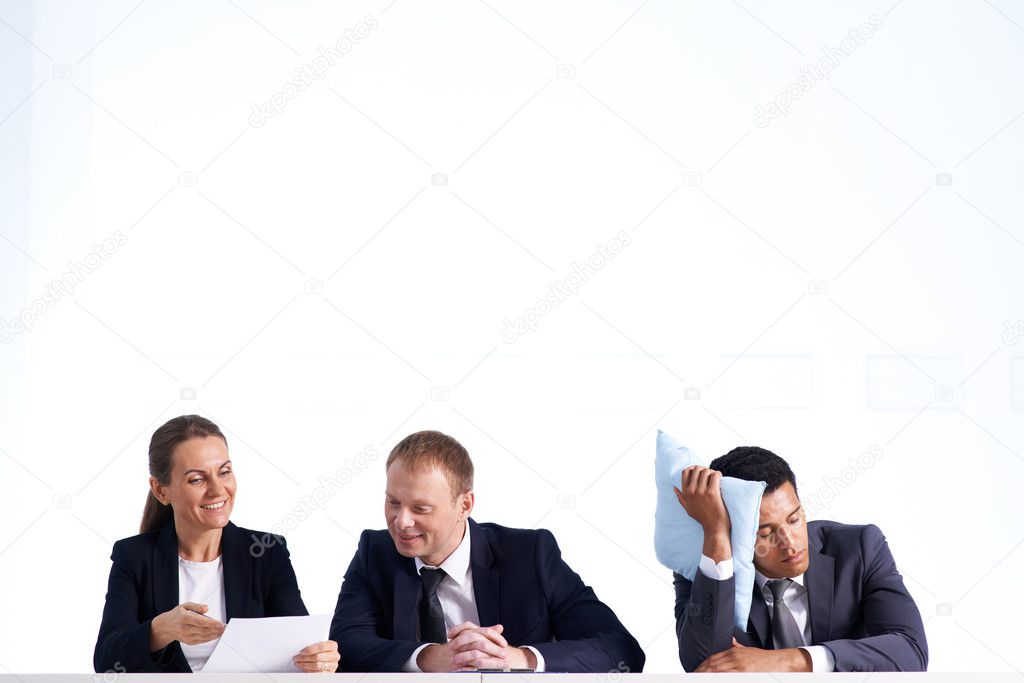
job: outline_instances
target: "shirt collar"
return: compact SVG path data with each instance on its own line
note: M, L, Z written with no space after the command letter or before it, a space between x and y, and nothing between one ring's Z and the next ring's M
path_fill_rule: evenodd
M763 591L766 589L766 584L770 579L755 569L755 581L759 589ZM804 578L805 574L801 574L794 577L787 577L795 583L804 588Z
M466 584L471 581L470 570L471 548L471 536L467 522L464 529L464 535L459 545L438 568L444 570L446 576L454 581L462 588L466 588ZM417 575L423 567L432 567L424 563L420 558L416 556L415 564Z

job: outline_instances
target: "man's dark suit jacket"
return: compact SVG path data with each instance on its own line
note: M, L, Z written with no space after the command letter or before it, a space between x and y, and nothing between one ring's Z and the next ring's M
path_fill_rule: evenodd
M174 641L158 652L150 653L150 624L154 617L179 605L178 582L178 546L173 520L160 529L118 541L113 545L111 569L102 620L94 654L95 672L191 672L179 642ZM307 614L283 538L238 527L229 522L222 532L222 554L227 621L235 617L298 616Z
M808 522L809 566L803 578L807 589L812 645L823 645L833 653L836 672L865 671L925 671L928 659L927 643L919 610L905 587L882 532L874 525L846 525L828 521ZM736 629L734 621L735 576L727 580L709 579L698 569L693 583L675 573L675 612L680 661L686 671L693 671L710 655L730 649L734 636L741 645L772 649L770 614L761 592L755 583L747 632Z
M613 613L562 559L557 543L550 531L513 529L491 524L478 524L470 518L471 568L476 605L482 626L504 625L503 635L512 646L534 646L544 657L547 672L577 672L642 671L646 655ZM344 577L330 633L342 654L340 666L343 671L377 672L398 671L421 644L416 638L417 606L421 584L413 559L399 555L387 530L362 532L356 552Z

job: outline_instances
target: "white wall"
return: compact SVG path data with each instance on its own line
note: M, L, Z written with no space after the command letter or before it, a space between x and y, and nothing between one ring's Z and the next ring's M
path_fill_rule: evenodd
M670 576L652 554L654 433L668 429L708 460L743 442L769 447L790 460L816 517L881 525L927 624L933 670L1021 670L1024 657L1016 642L1024 567L1018 494L1024 479L1024 204L1022 200L1024 9L1008 0L839 4L724 2L311 2L132 0L106 3L16 2L0 6L0 198L0 473L0 672L90 671L113 540L135 533L146 489L146 447L153 428L178 413L203 412L226 428L241 487L234 520L258 530L284 524L308 608L330 611L360 529L382 527L383 458L399 437L421 428L439 428L464 441L478 466L476 519L553 529L567 557L645 646L649 672L678 672ZM365 35L292 99L274 97L346 31ZM286 514L347 463L357 471L323 509L295 526ZM538 305L554 282L582 278L586 281L552 306ZM798 97L776 118L754 115L791 86ZM834 66L829 79L797 80L828 51ZM582 265L603 248L620 252L589 273ZM284 107L261 120L250 107L274 99ZM536 328L517 336L505 324L530 315ZM63 277L75 291L48 295L48 283ZM363 468L355 457L369 447L380 455ZM869 37L842 42L860 26Z

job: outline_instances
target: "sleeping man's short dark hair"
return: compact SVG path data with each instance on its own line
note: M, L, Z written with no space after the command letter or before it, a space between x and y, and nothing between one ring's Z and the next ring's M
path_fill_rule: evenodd
M726 454L717 458L710 463L710 468L721 472L725 476L751 481L764 481L767 485L765 493L770 493L789 481L797 491L797 484L795 475L786 461L772 452L763 448L752 446L742 446L733 449Z

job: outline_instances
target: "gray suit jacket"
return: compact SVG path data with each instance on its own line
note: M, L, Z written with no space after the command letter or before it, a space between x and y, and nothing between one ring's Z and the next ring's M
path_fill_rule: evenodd
M925 671L928 659L927 645L920 612L904 585L882 532L874 525L846 525L828 521L808 522L809 565L805 574L812 638L811 645L823 645L833 653L836 671ZM686 671L693 671L710 655L730 649L733 636L742 645L773 649L769 610L755 583L747 631L736 630L734 621L735 577L725 580L709 579L698 570L693 582L674 573L676 595L675 612L680 661Z

